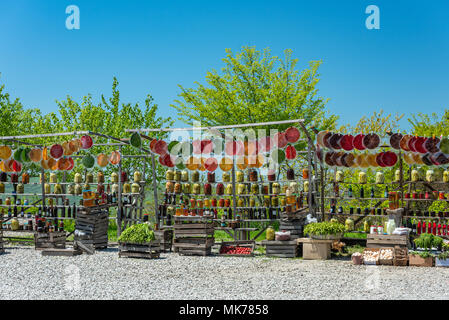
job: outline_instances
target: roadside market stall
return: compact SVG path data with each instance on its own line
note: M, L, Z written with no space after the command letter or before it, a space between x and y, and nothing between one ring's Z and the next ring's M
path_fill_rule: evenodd
M65 239L75 232L75 240L102 243L98 247L107 247L107 221L101 225L101 241L92 238L84 239L89 232L93 235L98 234L95 225L84 224L76 220L77 216L96 208L100 208L108 220L112 219L117 220L117 234L127 225L143 220L143 203L145 195L145 162L137 162L143 168L131 177L127 171L122 170L122 160L129 158L142 158L146 155L122 155L122 148L130 144L117 138L90 131L75 131L59 133L0 137L5 144L0 147L0 205L4 218L3 227L10 233L35 233L36 247L45 247L50 239L62 238L65 245ZM70 221L75 221L74 231L66 234L64 229ZM93 137L99 141L95 143Z
M142 138L150 142L150 148L153 160L157 157L160 164L166 168L165 183L161 189L154 188L154 195L157 225L162 229L172 228L175 221L196 219L191 217L211 218L215 223L215 230L221 230L229 234L236 240L253 240L258 238L268 226L285 218L304 217L308 213L315 216L316 176L316 165L313 141L302 119L261 123L206 127L128 129L127 132L132 133L139 145L138 139ZM278 125L290 126L284 131L277 132L271 136L266 134L266 129ZM153 135L161 132L166 132L172 134L167 140L157 139ZM245 134L244 129L260 129L264 134Z

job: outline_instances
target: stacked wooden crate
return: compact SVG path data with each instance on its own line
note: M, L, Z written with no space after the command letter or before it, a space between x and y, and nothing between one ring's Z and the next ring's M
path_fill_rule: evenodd
M108 242L108 235L109 213L107 208L97 207L92 207L81 210L76 213L75 234L75 241L80 243L85 246L91 247L94 249L102 249L107 248Z
M296 239L289 241L264 241L262 242L266 249L266 256L270 257L289 258L294 258L299 256L299 247Z
M290 232L291 238L293 240L304 237L303 236L303 232L304 220L302 219L292 219L294 220L288 219L281 219L280 221L279 230L281 231L285 231Z
M161 252L170 252L172 251L173 237L173 230L167 229L163 229L161 230L156 230L154 231L156 240L160 241Z
M0 213L0 254L4 253L4 249L3 232L3 213Z
M367 237L367 243L366 247L369 248L382 248L384 247L389 248L393 248L397 246L401 248L407 248L409 244L409 237L406 235L390 235L372 234L368 234Z
M214 244L214 224L212 218L197 216L175 216L174 233L174 244L173 242L174 251L182 255L197 255L206 256L211 254L211 249Z
M66 235L65 231L61 231L63 232L34 232L35 248L36 250L51 249L65 249L66 245Z
M141 258L152 259L159 258L160 256L161 249L159 240L155 240L144 244L123 243L119 243L119 257Z

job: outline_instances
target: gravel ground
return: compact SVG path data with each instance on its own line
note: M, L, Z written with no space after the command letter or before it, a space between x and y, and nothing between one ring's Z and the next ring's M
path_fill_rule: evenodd
M73 257L44 257L32 247L13 247L9 246L6 254L0 256L0 299L249 299L445 299L449 299L449 269L441 268L394 267L386 266L354 266L347 260L309 261L298 259L281 259L261 257L248 258L218 257L187 257L172 253L162 254L160 259L150 260L118 258L117 249L113 248L98 252L94 255L84 255Z

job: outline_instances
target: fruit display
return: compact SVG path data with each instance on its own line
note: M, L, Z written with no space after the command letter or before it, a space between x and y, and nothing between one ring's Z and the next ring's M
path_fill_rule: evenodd
M251 255L253 251L254 250L250 247L239 246L229 245L222 245L220 249L219 254L230 255Z

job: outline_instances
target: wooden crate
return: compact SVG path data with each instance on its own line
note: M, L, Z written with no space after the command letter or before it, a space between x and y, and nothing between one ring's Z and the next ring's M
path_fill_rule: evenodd
M280 231L284 230L290 232L291 238L293 240L304 237L303 236L303 230L304 222L305 221L296 219L294 220L281 220L280 222L279 229Z
M266 248L266 256L270 257L289 258L299 257L299 248L297 240L285 241L265 241L267 240L261 242Z
M37 250L41 250L49 248L58 249L64 249L66 245L66 232L64 231L62 232L50 232L46 233L36 232L34 234L35 249Z
M100 249L107 248L108 242L108 236L109 214L107 209L96 209L93 207L88 210L81 211L77 212L75 220L75 241L80 242L85 245L90 245L94 247L94 249Z
M404 235L386 235L372 234L368 234L367 237L367 248L379 248L386 247L393 248L396 246L398 246L402 248L407 248L409 243L408 236Z
M418 255L412 254L410 254L409 257L409 266L428 267L433 267L434 265L434 257L423 258Z
M219 255L222 256L229 256L233 257L237 256L242 257L250 257L254 256L255 242L256 241L248 240L238 240L236 241L225 241L221 242L219 250ZM222 249L224 246L228 246L243 247L251 248L251 253L249 254L223 254L221 253Z
M379 264L382 265L393 265L394 257L394 248L380 248L379 257ZM381 260L380 255L384 250L391 250L392 252L392 259L382 259Z
M164 229L162 230L155 230L154 232L156 240L160 241L161 248L161 252L172 252L173 238L173 230L168 229Z
M78 249L68 248L70 249L60 249L57 248L53 249L43 249L41 252L42 256L74 256L81 255L82 253L82 251Z
M365 261L365 252L380 252L380 249L378 248L365 248L362 254L364 258L364 264L367 265L378 265L379 263L379 258L375 261Z
M211 254L211 248L214 244L214 224L210 217L201 217L197 216L191 217L177 216L175 219L175 224L173 225L174 231L174 238L173 243L174 251L183 255L197 255L206 256Z
M119 257L142 258L148 259L152 259L159 258L160 256L161 249L159 240L155 240L144 244L123 243L119 243Z
M323 260L330 259L331 255L331 247L333 240L320 240L308 238L297 238L298 243L302 243L303 258L307 260Z

